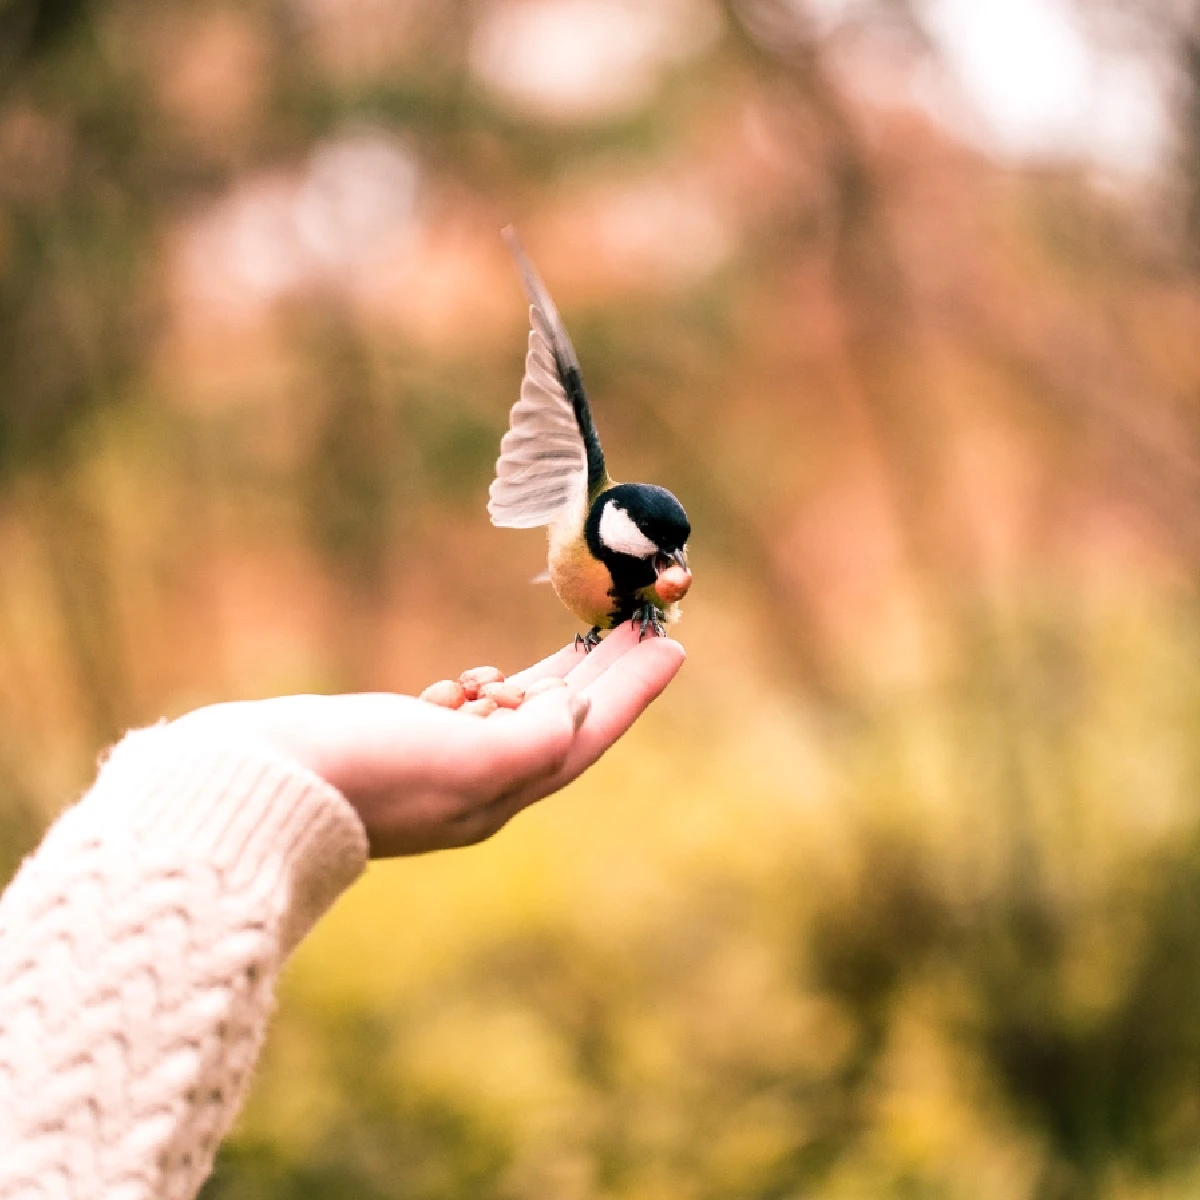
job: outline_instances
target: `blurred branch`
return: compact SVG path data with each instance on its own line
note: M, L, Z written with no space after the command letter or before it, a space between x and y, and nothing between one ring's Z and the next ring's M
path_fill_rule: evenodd
M6 88L14 82L20 69L31 60L54 46L76 26L88 18L92 9L99 6L99 0L0 0L0 100Z

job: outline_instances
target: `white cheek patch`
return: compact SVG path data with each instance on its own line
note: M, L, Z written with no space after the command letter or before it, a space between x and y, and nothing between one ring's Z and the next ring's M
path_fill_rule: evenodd
M614 501L609 500L605 505L599 523L599 537L602 544L612 551L638 558L648 558L657 552L658 548L637 526L627 512Z

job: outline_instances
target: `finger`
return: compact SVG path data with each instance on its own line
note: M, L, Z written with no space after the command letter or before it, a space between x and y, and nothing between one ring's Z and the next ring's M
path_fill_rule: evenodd
M665 689L681 668L686 658L684 648L672 639L656 638L635 645L626 651L580 695L591 701L588 714L559 769L541 781L522 800L521 807L566 785L594 763L622 736L645 710Z
M509 677L510 681L515 682L526 688L539 679L551 676L563 677L586 656L584 650L573 642L537 663Z
M532 699L498 722L495 714L480 724L477 774L480 791L493 798L520 790L561 770L590 701L572 694L565 688Z
M583 693L592 702L589 719L574 742L565 767L570 779L585 770L619 739L645 710L666 688L681 668L687 655L680 643L668 638L656 637L637 644L624 654Z
M669 639L656 638L653 642L634 643L618 654L615 662L595 680L578 698L591 702L586 717L560 765L550 774L500 796L478 814L490 833L495 832L526 807L560 789L584 771L621 737L676 675L687 657L681 645Z
M638 644L638 636L631 622L626 622L608 634L601 643L571 670L565 678L572 689L581 691L592 683L616 661Z

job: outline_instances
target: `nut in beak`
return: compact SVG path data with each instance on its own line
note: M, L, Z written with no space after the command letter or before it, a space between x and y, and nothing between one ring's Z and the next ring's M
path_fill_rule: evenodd
M657 555L654 563L657 574L655 592L664 604L672 604L683 598L691 587L692 577L683 549Z

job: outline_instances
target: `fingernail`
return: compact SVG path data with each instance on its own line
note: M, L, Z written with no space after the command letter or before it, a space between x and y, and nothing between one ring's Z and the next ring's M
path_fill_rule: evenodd
M576 732L580 729L586 718L591 706L590 697L582 694L573 694L570 699L570 704L574 728Z

